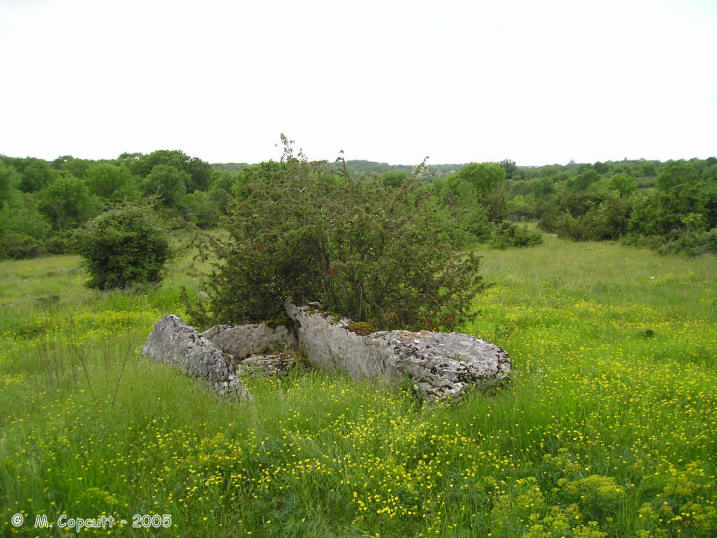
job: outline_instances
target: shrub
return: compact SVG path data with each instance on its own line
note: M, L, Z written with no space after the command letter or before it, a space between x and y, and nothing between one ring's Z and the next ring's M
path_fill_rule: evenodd
M207 228L216 226L218 222L220 214L220 210L217 204L208 193L199 190L187 195L185 199L187 218L201 228Z
M461 243L467 246L476 241L485 241L490 237L491 229L488 211L483 204L474 186L465 180L457 181L453 179L449 181L437 181L434 185L434 191L444 209L450 217L454 224L451 234L451 241L456 244Z
M46 249L43 243L27 234L15 232L8 232L0 236L0 258L5 257L16 259L25 259L40 256L46 253Z
M50 254L73 254L78 252L76 241L76 233L72 230L62 230L51 235L47 241L47 249Z
M35 201L28 195L21 194L14 199L15 206L6 205L0 209L0 258L8 257L17 259L37 257L46 253L46 246L50 225L46 218L37 209Z
M483 287L476 255L459 253L451 241L452 227L438 200L414 178L408 178L397 188L387 188L381 180L338 176L324 163L312 163L294 157L288 148L286 158L281 164L245 170L247 179L237 191L238 201L226 222L230 238L222 241L209 238L205 244L216 263L205 288L209 298L204 310L204 321L225 322L253 322L282 317L284 300L290 296L296 301L319 301L328 312L369 323L379 329L400 328L428 328L454 325L468 315L473 298Z
M519 225L508 221L504 221L496 225L491 238L491 245L493 248L504 249L511 246L520 247L526 247L543 243L542 235L539 232L531 230L525 224Z
M152 283L161 280L163 268L170 254L170 247L162 227L156 217L149 208L129 205L122 205L104 212L87 223L77 234L77 246L80 253L84 258L83 262L91 276L88 286L100 289L122 288L135 283Z
M611 177L609 183L611 189L618 192L622 196L626 196L637 190L637 183L634 177L624 173L620 173Z
M664 243L658 247L658 252L665 254L683 254L687 256L697 256L708 253L717 253L717 228L714 228L709 231L691 230L676 231L668 235Z

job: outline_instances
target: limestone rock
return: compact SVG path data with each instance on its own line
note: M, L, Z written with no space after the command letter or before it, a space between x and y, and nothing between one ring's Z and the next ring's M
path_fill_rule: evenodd
M511 370L511 359L504 350L488 341L460 333L390 331L383 336L399 370L410 377L416 383L418 391L425 397L440 398L459 395L473 384L488 385L498 384L508 378Z
M158 361L174 365L187 374L204 379L210 383L219 394L249 399L250 395L247 389L238 377L232 363L225 358L221 350L206 338L198 333L194 328L183 323L181 319L174 315L167 315L157 321L143 348L143 355Z
M501 383L509 377L512 362L506 352L494 344L465 334L429 332L383 331L366 334L365 330L355 331L357 325L347 318L336 320L321 312L318 305L297 306L287 301L286 310L295 325L294 334L282 325L273 329L264 324L234 325L220 325L201 334L174 315L165 316L156 323L143 349L144 355L176 365L185 372L207 380L222 394L231 393L241 397L249 397L248 391L237 375L275 375L285 372L296 363L294 350L298 344L312 364L329 370L346 372L355 379L369 378L394 382L408 378L423 398L438 399L460 395L472 385L489 385Z
M293 335L285 326L281 325L272 328L263 323L258 324L234 325L218 325L200 334L207 339L235 361L240 361L252 355L270 352L280 352L296 348L296 341Z
M327 370L344 372L356 379L369 377L393 380L400 380L403 376L394 363L388 360L385 343L380 337L383 333L375 333L365 336L349 331L346 327L352 322L347 317L334 322L315 305L297 306L287 302L286 307L289 317L295 320L299 346L306 354L310 362Z
M286 302L287 313L296 323L300 347L304 349L310 362L330 370L342 370L357 379L366 377L397 381L407 377L413 382L419 394L424 398L437 399L460 395L472 384L490 385L502 382L509 376L512 362L506 352L490 342L460 333L449 333L396 331L378 332L367 335L356 334L347 328L351 322L346 318L334 321L311 305L299 306Z

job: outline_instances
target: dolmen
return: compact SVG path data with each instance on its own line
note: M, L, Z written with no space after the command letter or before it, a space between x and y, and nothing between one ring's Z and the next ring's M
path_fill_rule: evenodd
M287 300L285 307L290 321L288 325L270 326L264 323L239 325L220 325L200 333L176 316L168 314L157 321L143 348L143 355L161 362L172 364L191 376L203 379L220 394L241 399L250 398L250 393L239 377L250 375L279 375L302 363L296 354L301 354L311 365L333 372L345 373L355 379L373 379L391 384L408 380L420 397L430 400L439 400L463 395L471 386L490 386L502 384L509 378L512 364L509 355L495 344L466 334L423 331L374 331L366 323L356 323L346 318L338 319L322 311L317 304L296 305Z

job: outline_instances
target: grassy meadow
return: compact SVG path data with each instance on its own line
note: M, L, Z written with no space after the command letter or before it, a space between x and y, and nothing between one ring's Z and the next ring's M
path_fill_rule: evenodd
M171 514L171 526L145 532L170 536L577 536L717 536L717 265L713 256L690 260L610 243L574 243L551 238L536 248L485 252L480 272L494 285L475 300L481 312L463 331L492 341L506 349L515 363L511 384L491 394L472 393L459 402L424 405L406 388L391 390L316 371L292 374L284 379L247 379L254 401L226 403L201 384L165 366L141 359L138 352L155 321L165 313L183 314L180 286L196 289L200 272L189 256L175 261L161 287L134 292L103 292L87 289L78 256L59 256L0 264L0 534L47 535L60 532L31 528L37 514L89 518L105 514L129 521L110 534L131 535L133 514ZM15 513L23 513L26 523L16 529L10 522Z

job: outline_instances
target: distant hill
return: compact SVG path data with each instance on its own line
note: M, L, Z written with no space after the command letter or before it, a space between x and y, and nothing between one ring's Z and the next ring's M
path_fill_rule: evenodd
M227 171L233 173L235 173L250 165L247 163L213 163L210 165L214 168Z
M594 169L597 173L612 175L618 173L627 173L639 178L652 177L652 182L643 181L638 185L642 188L654 185L654 177L662 165L661 161L651 160L624 160L618 161L597 162L593 164L587 163L576 163L572 161L566 164L556 164L532 166L520 166L511 161L504 161L498 164L510 163L512 169L506 167L507 178L516 180L533 178L550 177L560 173L566 173L574 175L588 169ZM387 173L412 173L418 165L394 164L364 160L346 160L346 166L352 174L360 176L380 176ZM454 173L469 163L456 163L454 164L428 164L420 176L423 181L429 181ZM235 173L250 165L246 163L213 163L212 167ZM330 163L337 168L338 164Z
M392 165L385 163L362 160L349 160L346 162L348 169L361 175L381 175L388 172L403 172L410 173L414 171L418 165ZM426 166L424 177L434 178L439 177L455 172L464 166L464 164L444 164L432 165L430 164Z
M380 175L390 172L401 172L410 173L414 171L418 165L406 165L400 164L396 165L380 162L376 162L364 160L348 160L346 163L348 169L353 173L357 175ZM432 179L452 173L462 168L465 164L439 164L437 165L427 165L426 170L421 176L428 179ZM235 173L250 165L247 163L213 163L211 166L217 169L224 170Z

